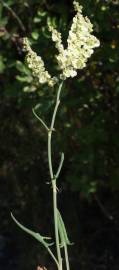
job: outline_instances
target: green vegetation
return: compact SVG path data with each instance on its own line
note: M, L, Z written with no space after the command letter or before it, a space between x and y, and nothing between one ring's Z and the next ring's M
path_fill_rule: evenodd
M1 127L0 144L1 160L0 165L2 182L1 187L7 199L0 199L6 203L2 207L2 214L4 209L9 209L6 213L5 220L11 209L15 209L15 214L22 213L26 220L26 224L33 224L38 227L39 217L45 212L41 210L43 200L46 200L45 194L47 190L43 188L44 182L47 182L48 174L46 151L45 147L46 139L45 132L34 117L32 113L32 108L36 106L37 112L48 123L50 122L55 94L53 90L49 90L48 86L39 85L33 78L31 72L24 62L24 53L22 47L22 37L28 36L35 51L40 54L44 58L46 65L53 75L56 64L54 56L56 52L54 46L51 42L51 35L48 30L48 22L51 21L62 32L64 44L66 42L73 14L72 1L28 0L6 0L5 2L0 0L0 43L1 51L0 60L1 100L0 113ZM89 61L87 67L83 70L79 72L77 80L73 79L69 79L65 85L62 98L62 106L59 112L57 124L57 133L56 140L53 141L53 146L55 150L54 157L54 161L56 168L59 161L59 156L58 154L61 148L65 154L65 163L62 174L62 182L58 184L63 190L73 194L79 193L81 200L93 201L96 197L100 200L100 196L105 190L117 194L119 189L119 121L118 117L119 113L118 99L119 101L119 77L118 72L119 50L119 42L118 38L119 28L119 18L118 13L119 1L84 0L79 2L84 6L84 14L88 15L94 25L95 35L99 38L101 45ZM48 213L40 226L42 231L45 223L48 220ZM37 200L39 200L39 204L38 217L35 217ZM8 221L2 223L2 230L6 229L8 225ZM21 268L30 269L27 264ZM39 198L39 185L40 189L41 197ZM51 207L49 201L47 206ZM31 207L31 201L34 203ZM28 210L30 214L27 217Z

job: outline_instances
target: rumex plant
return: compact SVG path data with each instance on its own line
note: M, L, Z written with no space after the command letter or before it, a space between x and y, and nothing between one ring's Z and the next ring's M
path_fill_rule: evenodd
M24 49L26 53L26 61L28 66L31 70L35 79L37 79L40 84L48 83L49 87L54 87L58 89L56 95L56 100L55 105L52 116L50 126L47 125L37 114L37 113L34 107L33 112L37 119L39 120L46 130L47 134L48 142L47 153L48 151L48 160L49 172L51 181L52 189L53 200L54 222L55 240L56 252L56 256L52 251L51 247L54 243L50 242L51 238L49 237L43 236L27 228L17 221L15 217L11 214L12 218L20 228L32 236L37 240L45 247L56 264L58 270L63 270L63 265L62 263L63 259L61 249L65 250L64 251L64 260L66 265L66 269L69 270L70 269L67 246L72 244L71 243L68 238L66 229L61 214L58 209L57 200L57 180L60 174L64 160L64 153L61 153L61 157L60 162L58 168L56 172L54 172L52 156L52 136L54 132L55 128L55 123L56 117L60 103L61 92L63 88L63 85L66 79L70 77L75 77L77 74L77 70L83 69L86 65L88 59L93 52L93 48L100 46L99 40L92 34L93 26L88 18L82 15L82 8L78 2L74 1L73 3L76 14L73 20L67 41L67 48L64 48L62 43L61 34L49 23L49 30L52 35L52 39L55 43L56 48L58 52L56 56L57 61L59 70L59 75L52 77L46 69L42 58L33 51L27 38L24 38Z

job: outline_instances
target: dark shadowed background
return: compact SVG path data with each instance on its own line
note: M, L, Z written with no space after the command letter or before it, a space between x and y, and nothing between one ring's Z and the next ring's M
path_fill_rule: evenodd
M56 130L53 142L53 157L55 169L59 161L59 152L63 151L65 155L65 160L62 172L58 184L59 189L58 198L59 206L67 226L69 238L75 244L69 249L70 255L71 270L79 269L84 270L119 270L119 264L119 143L119 0L84 0L79 2L84 6L83 13L89 17L94 26L94 35L100 39L101 45L88 62L87 67L78 73L77 78L67 80L62 93L62 101L56 123ZM22 46L22 37L26 36L30 38L33 49L42 56L48 69L54 75L56 71L55 48L48 30L48 21L52 22L62 34L65 46L72 18L75 14L73 8L72 1L66 0L55 1L51 0L0 0L0 130L0 254L0 270L36 270L38 264L46 266L50 270L54 270L55 266L44 249L36 242L17 227L10 218L11 210L19 221L42 234L53 235L52 194L50 185L45 184L49 181L49 176L47 160L47 135L43 128L32 114L32 108L37 105L37 112L49 124L53 108L56 90L49 89L46 85L38 85L24 61L24 54Z

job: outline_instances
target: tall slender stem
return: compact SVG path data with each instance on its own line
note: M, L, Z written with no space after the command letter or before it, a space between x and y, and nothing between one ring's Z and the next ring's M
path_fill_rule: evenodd
M48 158L49 170L52 184L53 192L53 203L54 219L55 237L56 246L58 261L59 265L58 269L61 270L62 270L62 259L61 255L59 239L58 228L57 211L57 193L56 178L53 172L52 159L52 133L54 129L54 126L57 112L60 102L60 96L63 83L62 81L61 84L59 86L57 94L55 106L52 117L50 128L48 132Z

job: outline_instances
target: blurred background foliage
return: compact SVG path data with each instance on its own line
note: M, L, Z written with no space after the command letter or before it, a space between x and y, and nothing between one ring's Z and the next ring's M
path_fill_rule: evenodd
M13 251L11 256L17 259L9 262L8 267L18 267L15 269L33 269L36 261L44 264L48 254L41 252L42 256L38 255L38 248L29 251L29 262L27 258L28 254L27 249L26 238L21 238L23 233L17 231L9 216L10 209L14 210L16 215L22 216L23 221L37 227L41 216L40 228L41 232L45 229L49 231L53 221L50 221L49 212L52 208L50 198L49 186L45 185L48 180L47 153L47 139L45 131L32 114L32 108L36 106L38 114L49 124L55 99L56 89L50 89L45 85L38 85L24 61L25 56L22 45L22 39L25 35L30 39L33 49L42 56L50 73L54 75L57 71L55 56L56 50L51 40L51 35L48 31L48 21L55 25L62 34L65 46L74 11L71 0L62 0L58 1L52 0L0 0L0 97L0 119L1 123L0 148L1 206L1 215L2 219L1 230L8 246L14 245L21 245ZM56 167L59 161L59 152L63 151L65 155L65 161L59 184L60 193L59 204L66 217L66 221L71 224L72 218L66 215L68 207L74 211L74 227L69 224L69 230L77 240L77 232L79 219L84 229L81 230L80 240L82 252L79 248L78 239L74 251L80 260L75 262L72 255L70 259L72 264L81 264L82 269L104 269L93 266L89 253L90 248L87 244L91 231L87 232L86 223L89 227L87 220L92 208L95 216L99 210L110 220L108 210L113 212L114 201L118 206L119 176L119 105L119 75L118 71L119 61L119 0L79 0L84 7L83 11L91 20L94 26L94 34L99 38L101 45L90 59L86 68L78 73L77 79L69 79L65 84L62 95L62 100L56 124L56 130L53 142L54 152L54 163ZM7 225L13 227L8 235L13 242L6 240ZM84 207L89 209L86 221ZM112 264L113 270L117 269L112 259ZM4 259L3 268L8 269ZM96 218L98 224L100 215ZM11 233L14 229L16 236ZM32 243L28 238L28 244ZM104 265L106 260L104 256Z

